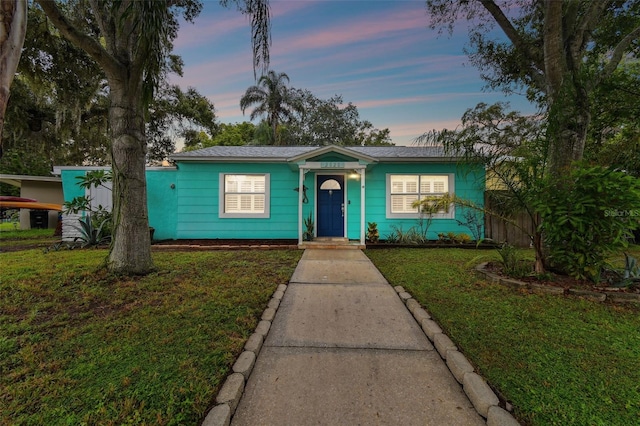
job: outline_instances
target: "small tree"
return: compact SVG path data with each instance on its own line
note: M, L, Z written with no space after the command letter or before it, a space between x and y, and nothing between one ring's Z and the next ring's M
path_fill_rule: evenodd
M487 214L493 215L519 227L510 217L517 212L525 212L533 224L532 229L520 229L531 238L536 256L535 271L542 274L545 270L545 256L540 216L534 205L541 190L546 170L546 153L548 144L544 134L543 117L526 117L514 112L507 112L508 105L501 103L490 105L480 103L475 108L467 110L463 116L461 127L454 131L445 130L427 133L417 139L417 143L444 147L446 153L461 156L462 161L480 164L486 168L488 179L497 182L501 190L492 210L481 208L465 200L456 198L451 202L473 209L481 209Z

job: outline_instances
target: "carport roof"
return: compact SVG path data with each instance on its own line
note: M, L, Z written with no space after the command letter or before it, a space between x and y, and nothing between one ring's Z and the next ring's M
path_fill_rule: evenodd
M62 181L60 177L46 176L36 176L20 175L0 174L0 182L3 183L18 187L21 187L23 181L31 181L61 183Z

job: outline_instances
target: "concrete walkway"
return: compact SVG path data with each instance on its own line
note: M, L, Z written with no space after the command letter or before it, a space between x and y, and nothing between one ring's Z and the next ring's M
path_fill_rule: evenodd
M306 249L288 285L279 285L254 333L245 344L245 351L240 355L216 397L216 404L207 415L201 426L287 425L482 425L493 426L519 426L512 415L499 406L499 400L484 380L423 308L401 287L392 288L361 250L328 250Z
M285 292L249 377L231 423L235 425L480 425L486 424L441 357L396 292L360 250L319 250L307 249L299 263Z

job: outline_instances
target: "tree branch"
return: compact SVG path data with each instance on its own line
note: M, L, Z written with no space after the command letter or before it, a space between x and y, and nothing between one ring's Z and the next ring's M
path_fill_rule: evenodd
M544 70L544 65L534 52L529 48L508 18L497 4L492 0L480 0L480 2L484 7L492 16L496 22L516 48L519 51L533 64L540 70Z
M608 2L602 1L594 1L589 4L589 8L582 18L576 30L576 42L578 49L582 50L586 44L586 35L589 35L601 18L603 12L606 8Z
M117 74L121 68L121 64L114 58L94 39L80 31L68 21L56 5L55 0L35 0L41 7L47 16L64 37L74 44L82 49L94 59L106 72L110 73Z
M640 38L640 26L637 27L623 38L614 49L609 62L605 66L603 70L598 79L598 83L599 82L609 77L615 70L619 64L625 52L632 42Z

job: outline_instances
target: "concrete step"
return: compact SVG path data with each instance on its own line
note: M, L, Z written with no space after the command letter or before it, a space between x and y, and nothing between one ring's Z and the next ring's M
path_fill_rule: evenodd
M303 249L325 249L329 250L340 249L365 249L366 245L362 244L358 241L350 241L345 238L318 238L311 241L306 241L298 244L298 248Z

